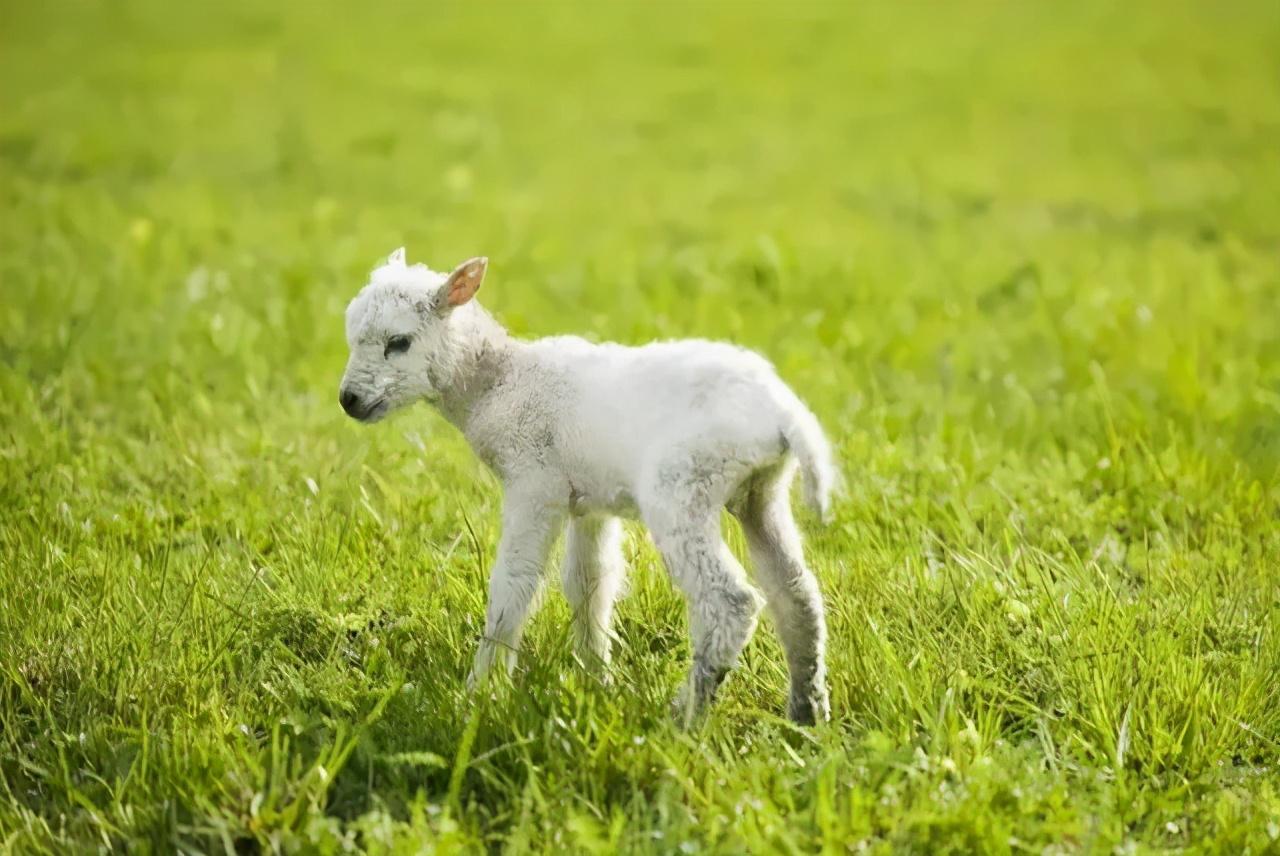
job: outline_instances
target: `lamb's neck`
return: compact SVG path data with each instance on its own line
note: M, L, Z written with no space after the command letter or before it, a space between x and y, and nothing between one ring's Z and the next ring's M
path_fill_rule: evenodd
M464 430L471 414L479 403L496 387L500 385L510 370L511 356L518 344L501 324L477 303L471 305L454 320L457 352L447 379L441 379L438 407L444 416L459 429Z

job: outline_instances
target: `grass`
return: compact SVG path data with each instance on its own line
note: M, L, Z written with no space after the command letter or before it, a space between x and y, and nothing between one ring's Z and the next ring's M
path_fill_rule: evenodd
M1280 9L1273 3L516 5L129 3L3 3L0 29L0 848L28 852L98 849L665 852L1276 852L1280 847L1280 167ZM628 342L686 335L732 339L765 352L819 414L838 445L849 485L832 526L804 525L830 610L833 723L802 731L784 722L784 665L768 624L761 627L705 729L682 735L665 712L688 657L683 607L644 537L628 539L633 589L620 608L616 688L599 688L573 668L565 606L554 595L533 623L515 683L474 701L462 693L497 531L499 488L453 431L425 408L364 430L339 412L343 307L377 260L398 245L440 268L480 252L492 257L483 301L521 336L574 332Z

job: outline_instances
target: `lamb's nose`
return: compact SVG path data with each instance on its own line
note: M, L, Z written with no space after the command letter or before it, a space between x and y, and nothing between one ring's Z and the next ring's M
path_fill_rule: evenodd
M340 403L343 409L349 416L356 417L359 411L359 396L352 391L344 389L340 391Z

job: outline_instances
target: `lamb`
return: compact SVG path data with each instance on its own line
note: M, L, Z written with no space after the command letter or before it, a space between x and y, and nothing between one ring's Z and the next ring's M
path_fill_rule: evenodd
M816 418L763 357L737 346L700 340L657 342L638 347L594 343L572 336L517 341L473 299L487 271L487 258L471 258L446 276L406 262L403 247L378 268L346 310L346 331L351 354L340 387L340 404L349 416L368 424L422 399L436 406L501 480L504 492L501 535L490 578L485 629L467 684L474 689L499 663L510 672L555 539L567 528L562 574L564 593L572 608L576 649L582 662L603 674L610 661L612 613L625 581L621 516L642 520L688 605L693 663L675 706L686 728L700 718L752 634L763 603L770 607L788 662L790 677L789 717L802 724L829 720L824 605L817 581L805 562L788 490L797 468L803 471L806 500L825 521L837 477L832 451ZM720 509L727 508L742 524L762 599L721 537Z

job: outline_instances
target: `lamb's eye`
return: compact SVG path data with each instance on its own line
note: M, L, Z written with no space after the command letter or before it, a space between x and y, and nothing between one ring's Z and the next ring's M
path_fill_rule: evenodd
M398 335L389 338L385 347L384 353L384 357L388 357L392 354L405 353L410 347L412 339L408 336Z

